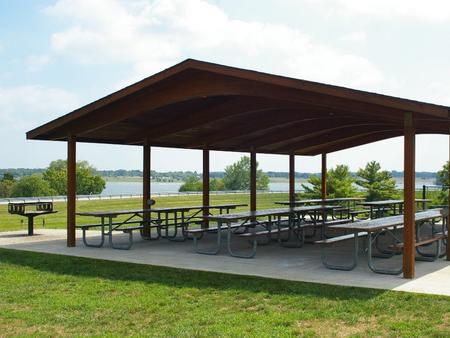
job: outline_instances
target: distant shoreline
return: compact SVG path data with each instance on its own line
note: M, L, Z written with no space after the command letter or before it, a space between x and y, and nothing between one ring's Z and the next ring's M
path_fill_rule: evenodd
M106 182L142 182L142 177L138 176L119 176L115 177L103 177ZM416 181L422 182L426 185L435 185L435 178L421 178L420 176L416 176ZM287 183L290 181L286 178L276 177L270 177L269 180L270 183ZM153 180L153 182L164 183L183 183L183 180ZM296 183L306 183L308 179L304 178L296 178ZM399 177L394 177L394 179L397 183L403 181L403 178Z

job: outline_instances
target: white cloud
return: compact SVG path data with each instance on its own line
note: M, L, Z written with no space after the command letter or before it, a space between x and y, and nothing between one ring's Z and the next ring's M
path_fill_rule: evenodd
M19 130L24 132L41 124L70 111L77 107L80 104L74 95L62 89L42 86L38 86L26 85L28 86L6 87L0 87L0 130Z
M420 0L320 0L318 1L333 6L335 11L342 15L365 15L371 17L376 17L386 19L395 19L399 18L403 19L435 21L436 20L442 21L450 19L450 2L447 0L432 0L428 1Z
M52 38L52 47L55 52L72 57L81 62L94 63L105 63L126 62L132 64L134 71L126 81L128 83L149 75L188 57L196 58L307 79L344 85L370 88L384 79L382 72L366 58L351 54L329 46L315 42L311 36L299 30L284 25L232 19L218 7L201 0L186 0L144 1L129 3L114 1L98 0L94 2L85 0L60 0L54 5L46 9L46 13L59 18L68 23L67 28L54 34Z
M33 72L37 71L41 69L46 65L50 63L51 59L49 55L32 55L28 57L28 67L29 71Z
M362 31L355 31L357 32L352 32L340 37L340 39L338 40L348 43L363 43L366 41L367 37L366 33Z

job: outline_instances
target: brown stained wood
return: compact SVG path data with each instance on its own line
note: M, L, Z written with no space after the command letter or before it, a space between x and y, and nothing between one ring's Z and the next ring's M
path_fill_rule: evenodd
M442 106L431 104L379 94L319 83L310 81L300 80L293 78L278 76L266 73L254 71L250 71L232 67L190 59L189 61L196 65L194 67L204 70L239 77L243 77L282 86L285 86L321 94L344 98L367 103L376 104L385 107L390 107L402 110L406 109L409 111L423 113L447 118L449 115L449 107Z
M330 127L329 129L325 127L321 130L316 131L297 138L291 139L272 145L265 146L264 149L272 151L276 153L285 149L306 149L318 145L343 139L351 135L351 137L357 137L360 135L364 135L375 132L383 132L390 129L395 128L390 125L376 124L365 124L363 125L347 125L335 127L336 128Z
M244 141L239 144L238 147L246 143L250 142L255 148L274 147L278 145L282 145L286 142L293 142L292 140L298 141L321 133L325 130L333 130L337 128L341 125L364 123L345 116L340 117L332 116L320 116L316 117L310 117L293 122L271 128L270 128L268 132L256 137L252 137L252 134L246 137Z
M248 101L246 102L241 99L235 98L231 99L229 98L224 103L211 106L195 111L189 114L184 114L176 119L168 123L165 121L159 125L147 129L138 135L133 136L135 137L129 143L139 142L141 138L147 138L151 141L163 136L167 136L179 132L188 130L192 128L197 128L203 125L229 118L236 115L249 114L256 112L273 110L278 108L278 106L261 108L261 104L257 101Z
M275 76L193 61L182 66L176 67L177 71L170 70L170 75L159 75L160 81L148 81L148 86L139 85L139 90L129 90L129 95L121 95L119 99L114 100L109 97L109 104L96 103L27 133L29 138L56 138L66 134L69 128L72 133L83 133L100 129L112 124L153 109L157 109L173 103L213 96L248 96L263 97L294 102L301 104L310 104L320 107L326 107L330 109L344 109L365 116L375 115L398 121L402 119L402 110L407 109L431 116L438 116L442 118L448 118L448 107L444 107L395 98L319 84L315 84L300 80L289 79Z
M277 87L291 89L297 93L303 92L305 97L317 102L323 97L323 102L335 108L339 105L353 105L362 113L375 112L371 107L375 107L378 112L384 111L388 113L395 111L400 115L402 111L410 111L426 115L439 117L447 119L449 115L449 108L441 106L372 93L307 81L273 75L188 59L183 62L105 97L35 129L27 133L27 137L31 139L45 139L50 137L51 132L95 112L104 110L110 106L117 107L129 97L139 97L140 94L165 83L171 85L175 82L181 82L180 79L189 79L185 74L192 73L191 77L204 73L212 77L234 77L240 81L252 82L273 87ZM198 92L204 96L213 95L205 92ZM338 103L334 104L333 99L340 99ZM135 113L128 110L123 110L128 113ZM118 116L114 114L114 120Z
M405 113L404 140L404 231L403 229L404 239L403 268L403 274L404 278L414 278L415 274L415 191L415 135L413 117L412 113Z
M450 261L450 219L450 135L449 137L449 173L448 180L449 178L447 185L448 183L448 210L449 210L447 218L448 232L449 235L447 239L447 261Z
M257 167L256 156L256 152L252 151L250 154L250 211L256 211L256 203L257 205L256 196L257 183L256 181Z
M204 146L205 144L209 146L214 145L219 145L224 142L226 143L235 142L236 138L239 143L241 139L252 139L251 144L258 144L254 140L260 140L273 134L280 135L280 132L296 129L298 125L325 119L327 115L323 116L324 113L319 110L308 109L310 110L281 108L271 108L257 111L256 114L248 114L248 119L240 119L237 121L226 122L216 127L214 131L210 133L198 135L187 147L192 148ZM247 123L247 121L257 121L257 123Z
M290 202L294 202L295 200L295 156L294 154L290 154L289 157L289 200Z
M143 195L142 208L145 209L149 208L149 201L151 197L151 148L147 141L143 148ZM143 235L149 237L151 232L150 224L144 224ZM150 220L150 213L144 213L143 216L144 220Z
M321 156L321 197L322 199L326 199L328 194L327 191L327 154L325 153L324 152Z
M338 140L330 142L320 144L320 143L315 146L307 148L299 148L293 151L298 155L308 155L313 156L318 155L325 152L328 153L336 151L350 148L364 144L366 144L402 135L402 129L398 129L394 130L390 130L378 132L372 132L354 136L344 137Z
M202 196L203 206L209 206L210 204L210 155L209 150L204 149L206 150L203 150L203 171L202 175L203 187L202 186L203 192ZM203 209L203 216L207 216L209 214L207 209Z
M72 247L76 246L76 182L76 139L74 135L69 135L67 144L68 148L67 167L67 246Z

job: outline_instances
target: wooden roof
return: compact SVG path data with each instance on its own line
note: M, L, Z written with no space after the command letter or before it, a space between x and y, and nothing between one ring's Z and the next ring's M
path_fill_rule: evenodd
M43 125L27 133L27 139L54 140L65 141L69 135L75 135L80 142L141 145L146 142L154 146L248 152L252 150L262 153L312 155L330 152L402 135L405 112L412 112L418 134L449 134L450 123L448 107L291 78L188 59L174 66Z

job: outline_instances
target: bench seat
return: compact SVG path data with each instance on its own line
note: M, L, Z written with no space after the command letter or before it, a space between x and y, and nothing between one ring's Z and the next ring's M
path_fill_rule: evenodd
M345 234L347 235L338 236L321 240L318 240L314 242L314 244L325 245L327 245L342 241L353 239L356 236L353 234ZM366 232L358 232L357 235L359 237L367 236L368 233Z
M448 237L444 234L440 233L441 234L437 234L434 236L415 242L415 247L417 247L430 244L443 239L447 238ZM402 251L404 248L404 243L397 243L393 245L390 245L389 247L390 249L396 251Z
M279 228L277 228L269 230L264 230L253 232L248 232L241 234L238 235L241 237L253 237L267 235L271 234L275 234L289 231L289 228L286 227L278 229Z
M84 230L97 227L101 227L103 225L98 223L96 224L90 224L76 225L76 228L79 228ZM122 225L135 224L141 224L145 221L140 220L138 221L119 222L115 222L111 223L114 227L114 225L119 225L124 224ZM105 223L104 226L107 227L109 226L109 223ZM149 225L154 227L156 225ZM118 230L120 230L119 228Z

